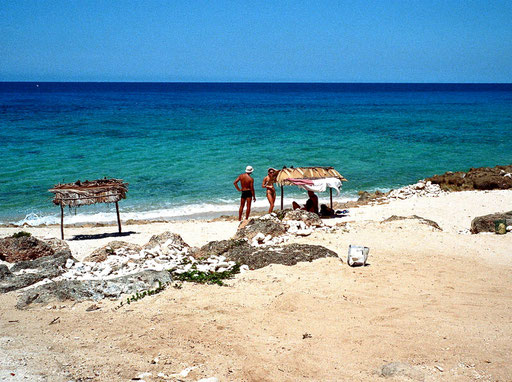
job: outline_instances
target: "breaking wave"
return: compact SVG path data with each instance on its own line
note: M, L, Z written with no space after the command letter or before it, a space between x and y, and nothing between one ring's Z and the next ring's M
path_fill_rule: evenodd
M163 220L210 219L224 215L237 215L240 201L223 199L216 203L200 203L169 207L151 209L136 211L135 207L123 209L121 204L121 217L122 221L131 220ZM82 213L70 214L65 210L64 220L65 224L106 223L114 223L116 220L116 214L114 208L110 211L102 212L87 213L85 207ZM29 213L22 219L14 221L4 222L0 222L0 224L13 224L19 226L28 225L32 226L60 224L60 214L45 214ZM268 207L268 201L260 197L252 205L253 211L265 211ZM300 204L306 203L306 198L284 198L284 208L290 208L292 201L296 201ZM353 197L347 196L336 198L336 202L343 202L356 199ZM321 198L319 203L328 203L328 198ZM280 209L280 199L276 199L276 209Z

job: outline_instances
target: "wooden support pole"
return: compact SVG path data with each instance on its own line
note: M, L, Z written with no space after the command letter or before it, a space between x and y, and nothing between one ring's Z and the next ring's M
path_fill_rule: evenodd
M115 202L116 208L117 219L118 225L118 230L120 234L122 232L121 225L119 209L118 202Z
M64 209L62 204L60 204L61 214L61 239L64 240Z
M330 207L332 210L333 206L332 193L332 188L330 188Z
M283 185L281 185L281 210L285 209L284 208L284 194L283 196L284 190Z

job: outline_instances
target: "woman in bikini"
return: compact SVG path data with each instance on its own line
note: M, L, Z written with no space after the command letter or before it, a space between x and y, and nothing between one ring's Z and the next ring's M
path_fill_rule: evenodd
M276 191L274 187L274 182L275 182L278 171L273 168L269 168L268 170L268 174L263 180L262 184L262 188L266 188L266 195L270 205L268 213L271 213L273 210L276 198Z

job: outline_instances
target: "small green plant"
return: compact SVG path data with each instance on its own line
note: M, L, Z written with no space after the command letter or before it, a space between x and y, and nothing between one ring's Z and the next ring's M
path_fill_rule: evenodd
M24 231L20 231L15 233L11 236L14 238L29 237L31 236L31 233Z
M183 285L182 283L175 283L174 285L173 283L173 288L178 289L182 289Z
M126 299L126 304L130 304L139 300L147 296L149 296L157 294L161 292L167 287L167 283L163 284L159 281L158 282L158 287L154 289L145 290L141 292L137 292ZM114 309L117 309L123 306L123 301L119 302L121 303Z
M186 272L178 274L173 273L173 277L181 281L188 281L197 283L210 284L224 285L223 280L230 279L236 274L240 272L240 264L235 264L232 269L227 271L221 272L203 272L196 269L192 269ZM172 270L169 271L172 273Z

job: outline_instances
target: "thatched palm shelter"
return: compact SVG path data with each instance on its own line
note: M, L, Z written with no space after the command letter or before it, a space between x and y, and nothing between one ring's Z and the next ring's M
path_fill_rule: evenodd
M64 240L64 206L75 207L100 203L115 203L116 209L119 233L121 230L121 223L120 219L118 201L126 198L126 194L128 190L128 184L119 179L105 179L96 180L63 184L59 184L48 190L55 194L52 202L56 205L60 205L61 211L61 235Z
M276 181L281 187L281 211L284 207L284 190L283 186L288 185L292 185L296 186L297 184L288 179L295 179L312 180L330 178L335 178L341 181L348 181L339 172L332 167L304 167L290 168L284 167L277 175ZM332 208L333 204L332 199L332 188L330 188L330 207Z

